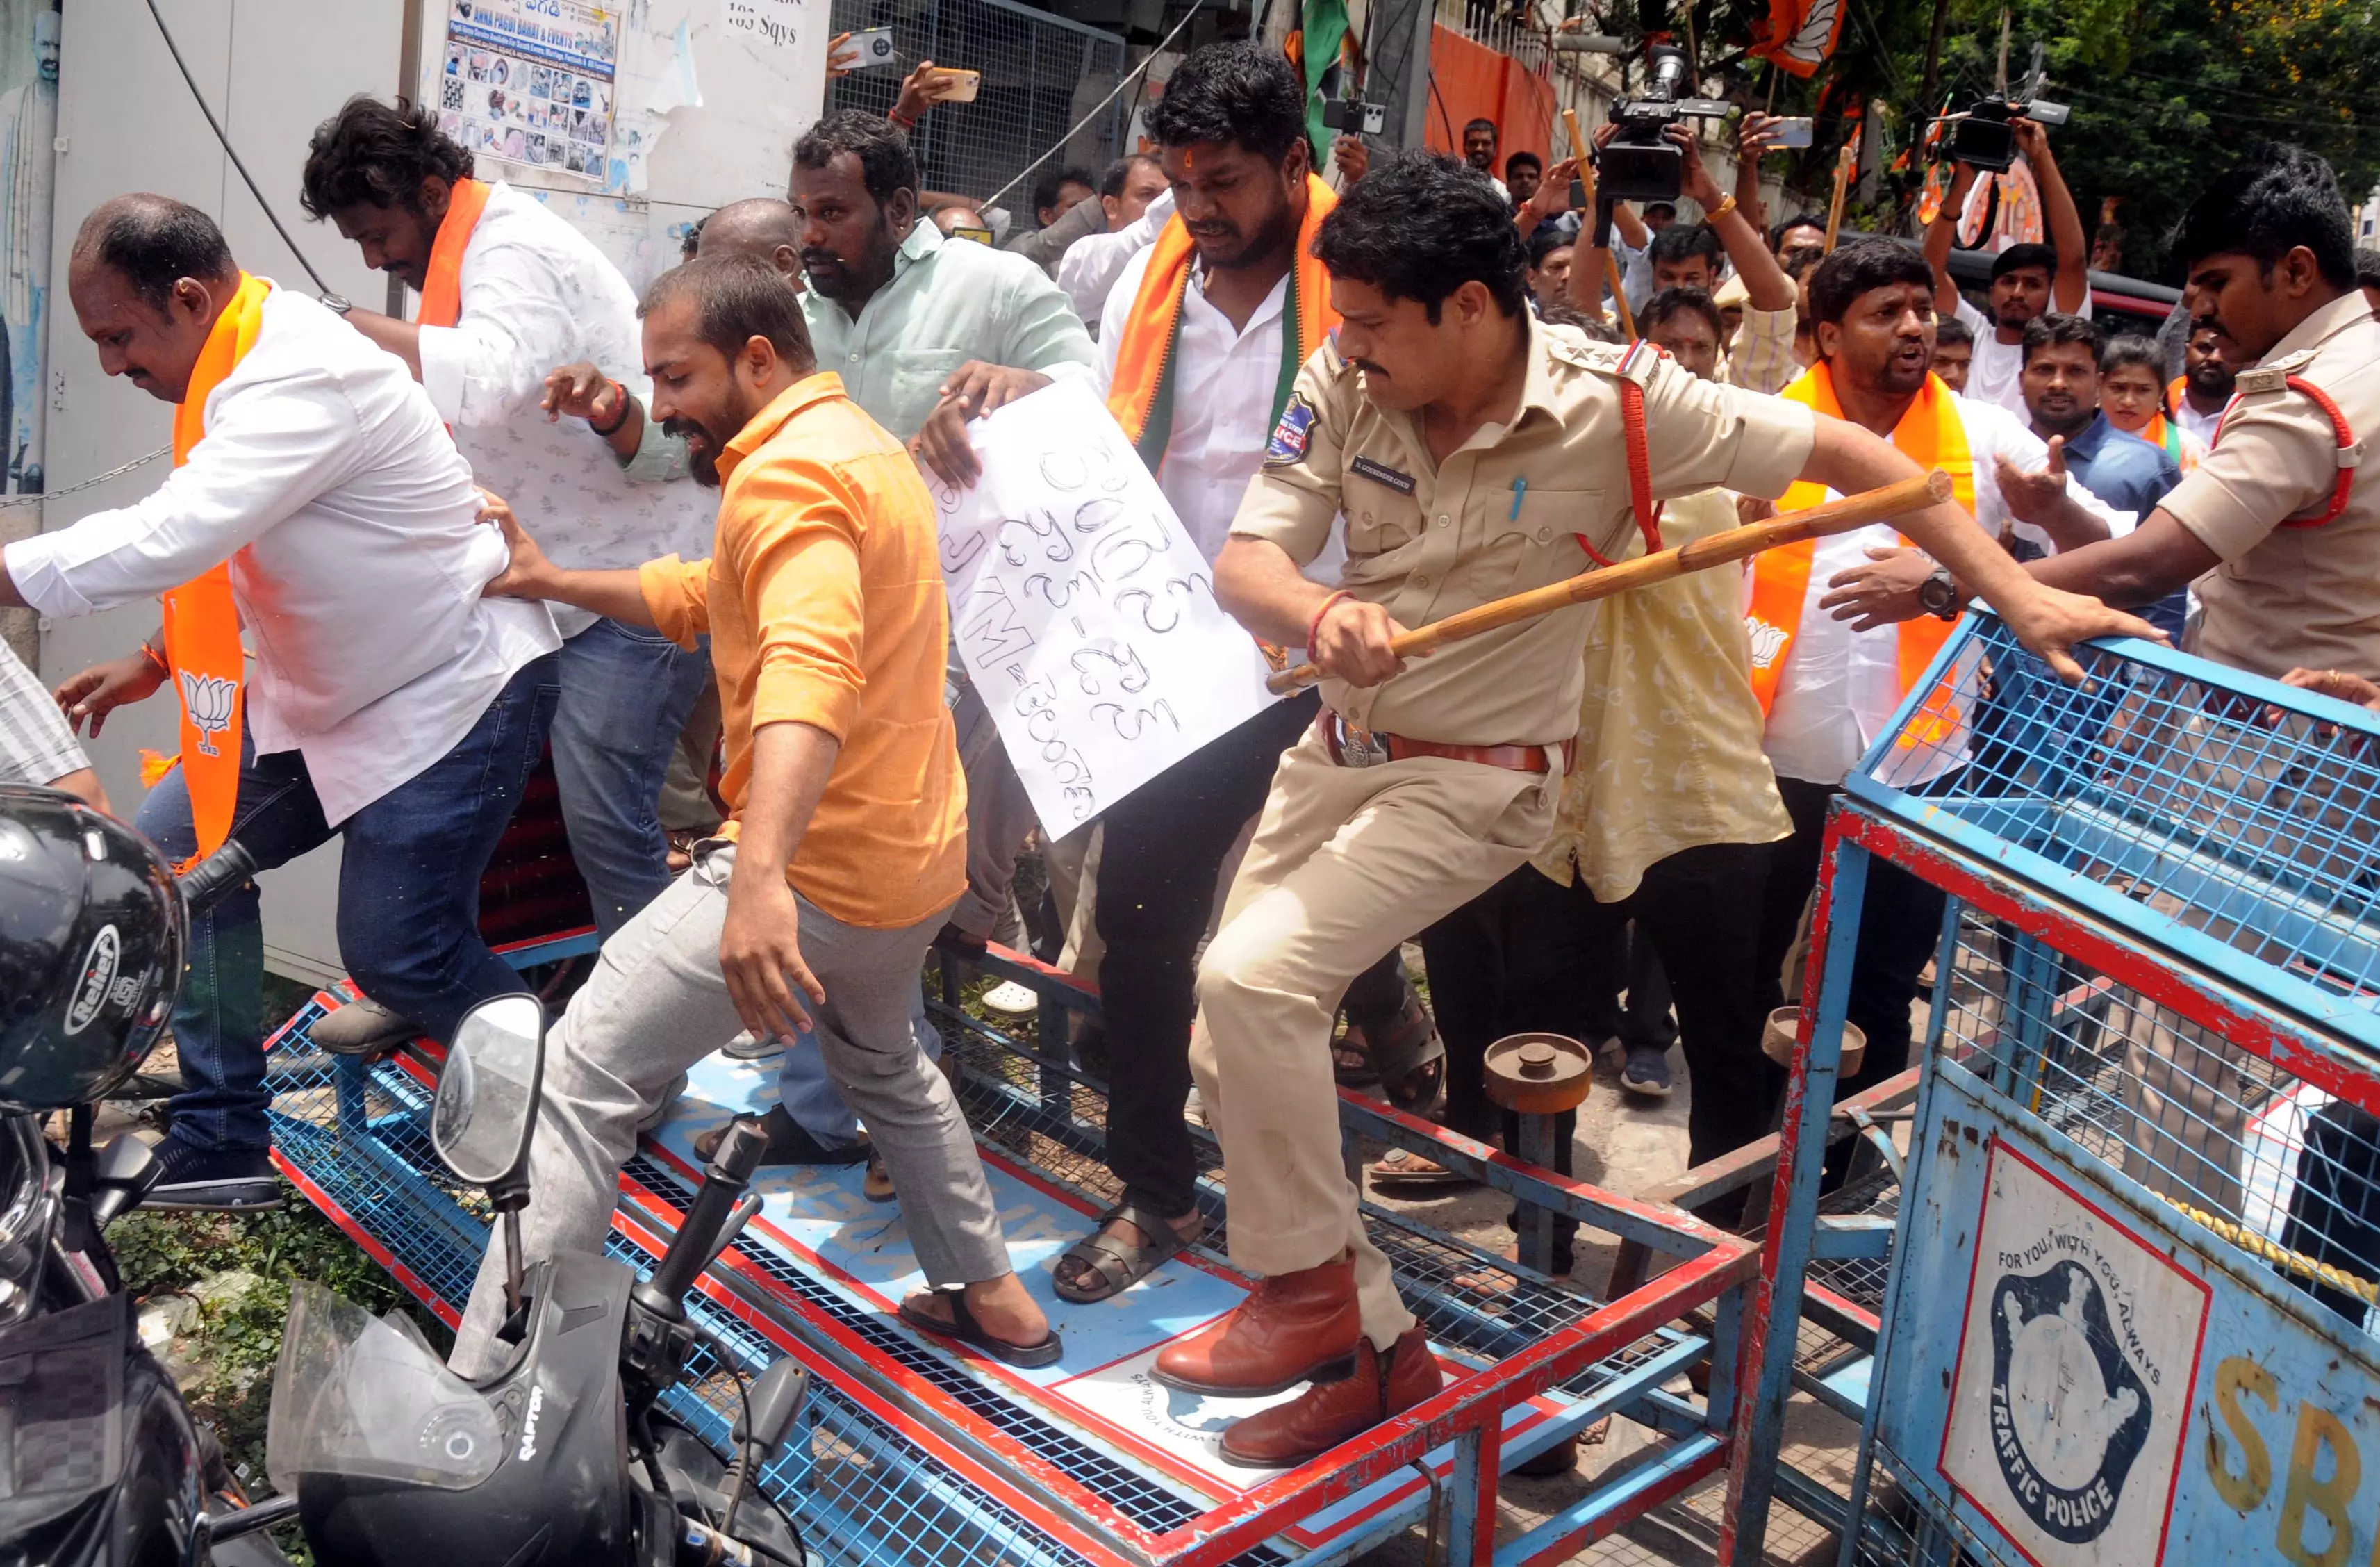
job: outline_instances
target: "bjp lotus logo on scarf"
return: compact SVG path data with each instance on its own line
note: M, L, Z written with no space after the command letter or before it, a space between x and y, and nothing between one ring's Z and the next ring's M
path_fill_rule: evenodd
M185 710L191 726L199 732L199 748L203 755L221 755L211 737L229 729L237 686L234 681L184 671L179 674Z

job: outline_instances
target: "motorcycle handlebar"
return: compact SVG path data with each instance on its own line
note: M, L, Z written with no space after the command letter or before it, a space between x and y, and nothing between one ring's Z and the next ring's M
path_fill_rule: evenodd
M758 1124L746 1120L735 1121L705 1172L704 1183L648 1286L672 1307L677 1307L704 1269L765 1151L767 1137Z
M188 914L195 918L219 900L254 877L258 868L254 857L237 840L226 840L218 849L176 879Z

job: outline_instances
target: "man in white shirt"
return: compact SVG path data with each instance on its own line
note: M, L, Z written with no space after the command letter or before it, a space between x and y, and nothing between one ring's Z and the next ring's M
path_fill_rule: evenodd
M1101 388L1203 556L1212 563L1263 457L1296 371L1337 321L1310 241L1335 196L1312 172L1302 86L1286 58L1249 43L1200 48L1178 67L1148 120L1178 210L1155 244L1132 259L1108 297L1099 335ZM1104 1300L1152 1271L1205 1227L1196 1202L1196 1164L1184 1122L1196 948L1207 930L1220 868L1263 801L1280 757L1313 723L1320 698L1311 692L1275 704L1170 768L1106 811L1094 903L1111 1066L1106 1157L1124 1193L1098 1233L1075 1245L1056 1265L1055 1288L1068 1301ZM1350 1014L1378 1051L1398 1030L1428 1032L1391 954L1349 990Z
M1061 257L1056 276L1059 284L1094 334L1111 288L1130 259L1148 247L1174 213L1173 198L1158 159L1144 153L1134 153L1114 162L1102 178L1099 200L1106 218L1106 231L1076 239Z
M1947 266L1969 189L1979 171L1972 164L1959 164L1949 193L1924 238L1924 252L1933 273L1935 311L1961 321L1973 333L1973 351L1964 396L2001 407L2021 419L2026 417L2022 389L2023 328L2028 322L2048 311L2091 317L2087 244L2078 210L2051 153L2046 130L2035 121L2021 118L2011 122L2017 148L2034 173L2051 243L2011 245L1994 257L1990 277L1988 315L1964 300Z
M1764 985L1775 985L1817 874L1827 805L1901 702L1916 672L1964 607L1932 562L1881 523L1756 558L1749 618L1755 688L1767 711L1765 744L1795 832L1778 846L1769 872L1758 972ZM2025 539L2048 553L2107 539L2116 519L2095 499L2050 468L2046 445L2004 408L1951 395L1929 371L1935 322L1933 275L1919 255L1890 240L1859 240L1837 249L1809 275L1809 291L1820 360L1784 394L1887 436L1920 464L1941 467L1964 486L1961 498L1987 533ZM1942 894L1904 871L1878 863L1870 874L1849 1015L1868 1038L1866 1062L1841 1091L1854 1091L1904 1069L1911 1040L1909 1006L1939 933ZM1926 594L1937 615L1907 627L1836 620L1831 613L1851 580L1888 576L1908 595ZM1962 765L1967 752L1961 732L1901 765L1896 782L1913 788ZM1788 495L1784 509L1819 501L1822 495Z
M577 569L620 568L675 552L696 559L708 553L715 508L694 483L668 483L675 444L648 426L640 467L621 462L596 428L551 419L541 405L550 370L583 359L634 391L644 391L634 291L593 245L528 191L471 180L472 154L438 130L433 113L357 97L316 130L303 176L302 205L361 247L367 263L423 291L443 251L451 292L442 311L426 292L419 323L350 307L347 322L412 368L482 487L505 498L559 563ZM669 882L658 802L671 753L705 679L707 658L652 632L563 605L552 612L565 641L552 743L563 813L600 936L607 938ZM485 204L471 222L469 200L482 194Z
M1498 127L1492 119L1479 116L1466 123L1462 137L1464 160L1489 179L1500 197L1511 202L1509 188L1495 174L1500 137Z
M140 502L6 547L0 600L54 616L81 615L156 597L229 562L229 587L251 650L246 683L242 762L229 834L268 869L340 837L339 950L356 981L443 1039L475 1002L519 988L516 977L478 937L478 882L540 757L556 698L558 637L543 606L480 597L509 559L503 538L478 522L479 492L428 396L399 364L308 297L273 286L261 298L252 344L203 397L204 434L160 487ZM190 969L173 1023L186 1090L176 1098L153 1207L257 1207L280 1200L269 1160L261 1023L263 942L252 884L191 922ZM125 196L103 204L82 225L68 278L79 326L97 346L103 367L171 404L184 401L211 338L229 347L233 300L249 285L212 219L163 196ZM163 640L67 683L74 716L93 718L164 683ZM152 789L137 824L177 859L198 849L184 768Z

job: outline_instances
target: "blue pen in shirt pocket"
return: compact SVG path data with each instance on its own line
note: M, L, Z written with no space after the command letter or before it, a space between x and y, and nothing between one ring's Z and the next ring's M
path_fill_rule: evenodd
M1517 478L1512 482L1512 503L1509 520L1518 521L1528 483L1525 478Z

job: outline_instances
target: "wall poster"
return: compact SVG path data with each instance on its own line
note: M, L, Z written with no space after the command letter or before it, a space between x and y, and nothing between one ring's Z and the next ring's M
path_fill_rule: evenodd
M441 128L477 154L601 183L606 179L619 52L619 12L580 0L450 0L439 100Z

